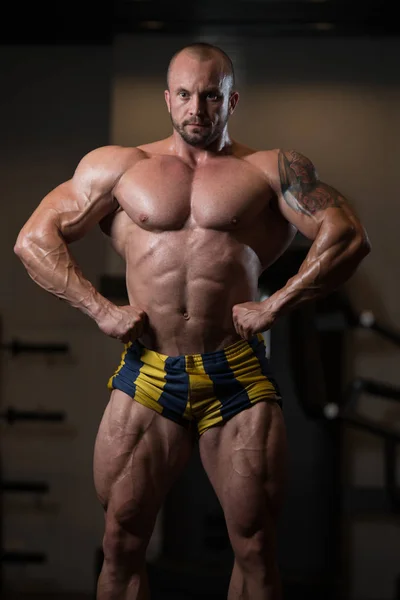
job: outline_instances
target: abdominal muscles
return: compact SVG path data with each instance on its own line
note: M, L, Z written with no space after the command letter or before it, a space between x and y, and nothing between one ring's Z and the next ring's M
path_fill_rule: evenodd
M239 339L232 322L232 307L238 303L256 300L258 278L261 270L258 258L250 247L238 242L231 233L198 228L156 233L136 229L126 247L127 285L130 303L144 310L149 318L140 340L148 347L166 355L190 354L217 350Z

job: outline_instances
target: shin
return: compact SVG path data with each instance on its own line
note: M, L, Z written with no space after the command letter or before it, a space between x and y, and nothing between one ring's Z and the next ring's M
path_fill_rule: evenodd
M102 570L98 581L97 600L146 600L150 599L146 569L146 550L150 535L137 534L132 530L130 531L114 518L107 518L107 524L103 542L103 548L104 560Z

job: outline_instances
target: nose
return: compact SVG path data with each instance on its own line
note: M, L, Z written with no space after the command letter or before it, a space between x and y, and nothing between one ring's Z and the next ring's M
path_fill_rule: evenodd
M204 108L203 104L204 104L199 95L193 94L192 96L190 105L189 110L191 116L198 115L204 113Z

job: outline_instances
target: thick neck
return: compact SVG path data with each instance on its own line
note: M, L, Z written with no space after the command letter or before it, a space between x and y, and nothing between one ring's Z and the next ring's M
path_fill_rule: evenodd
M227 155L232 153L233 142L230 137L226 127L219 137L209 145L204 147L198 146L193 146L187 143L175 129L171 138L171 148L174 152L176 154L186 162L194 164L199 164L216 155Z

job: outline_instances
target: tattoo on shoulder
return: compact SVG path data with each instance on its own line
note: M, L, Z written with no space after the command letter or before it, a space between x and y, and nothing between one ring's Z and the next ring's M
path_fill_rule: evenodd
M313 215L317 212L325 209L329 207L336 207L341 206L344 201L343 196L335 189L319 180L314 166L310 160L300 153L292 150L290 151L279 151L278 162L281 188L283 197L288 205L296 211L309 215Z

